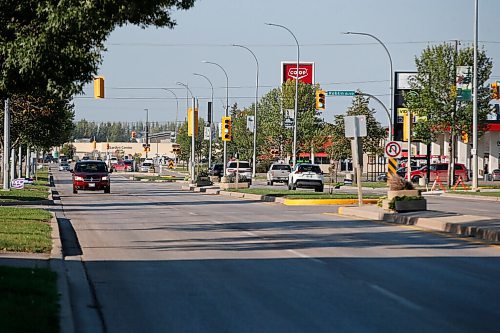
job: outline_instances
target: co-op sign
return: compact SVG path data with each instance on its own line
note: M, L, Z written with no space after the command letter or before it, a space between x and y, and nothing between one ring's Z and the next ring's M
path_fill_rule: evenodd
M297 63L292 61L282 61L281 64L281 84L289 80L294 80L298 79L301 82L308 84L314 84L314 62L300 62L299 64L298 73L297 70Z

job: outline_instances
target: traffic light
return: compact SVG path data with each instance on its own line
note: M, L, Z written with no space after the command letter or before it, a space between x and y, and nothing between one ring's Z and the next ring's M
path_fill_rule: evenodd
M500 86L498 81L496 82L491 83L490 88L491 86L491 95L494 100L500 99Z
M99 77L94 78L94 98L99 99L103 99L104 97L104 77L99 76Z
M469 142L468 137L468 133L466 131L462 131L461 134L461 138L462 142L467 144Z
M175 154L179 154L180 152L180 145L178 144L173 144L175 145L172 145L174 155Z
M131 134L131 138L134 139L135 139L137 134L136 135L136 131L132 131Z
M317 90L316 93L316 110L325 110L326 100L325 90Z
M222 141L231 141L232 139L232 124L231 117L225 117L222 117Z
M192 108L188 108L188 136L192 137L192 126L193 128L192 121L192 117L193 117L192 113L193 113ZM194 115L194 120L195 136L199 135L198 134L198 108L195 108Z

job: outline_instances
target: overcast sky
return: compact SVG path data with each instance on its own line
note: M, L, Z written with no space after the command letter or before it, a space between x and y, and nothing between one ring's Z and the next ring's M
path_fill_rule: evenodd
M268 22L287 26L295 35L300 45L300 60L315 62L315 80L326 90L359 90L376 95L389 107L390 81L389 59L383 47L370 37L341 34L346 31L365 32L375 35L385 43L392 57L394 71L415 71L414 60L426 46L461 41L461 47L471 46L473 40L474 0L322 0L312 1L286 0L198 0L190 11L173 11L177 25L174 29L140 28L132 26L119 28L113 32L106 43L107 49L99 74L105 76L106 100L93 100L93 86L87 84L83 94L75 97L75 118L93 121L144 121L148 108L150 121L175 121L178 101L179 107L178 120L185 119L186 91L177 82L187 83L195 96L200 98L200 116L206 117L206 104L211 94L210 84L202 77L193 75L194 71L207 76L214 86L214 120L220 122L226 97L226 79L221 68L200 62L204 60L219 63L226 71L229 78L229 104L237 103L241 108L251 105L255 97L255 61L249 52L231 45L239 43L250 48L256 55L260 64L259 97L280 85L280 61L296 61L297 48L293 37L284 29L264 25ZM500 38L498 18L500 7L500 0L479 0L479 43L495 63L490 81L500 80ZM351 97L328 97L323 118L330 122L335 114L344 114L351 101ZM376 103L371 103L381 124L387 125L387 116ZM177 96L178 100L169 91L157 88L171 89Z

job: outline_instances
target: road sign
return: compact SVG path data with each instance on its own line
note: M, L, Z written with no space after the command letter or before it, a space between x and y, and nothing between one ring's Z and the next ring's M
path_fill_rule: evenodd
M391 158L399 158L401 154L401 145L397 142L391 141L386 144L385 149L386 156L390 157Z
M367 135L366 116L364 115L361 115L357 116L344 116L345 137L366 137Z
M355 96L356 94L356 92L354 91L328 91L326 92L328 96Z
M170 160L169 163L168 167L169 169L173 169L174 168L174 164L173 160Z
M397 162L395 158L389 158L388 161L388 169L387 178L389 179L397 175Z
M294 120L291 118L286 118L284 122L285 129L286 128L293 128L294 124Z

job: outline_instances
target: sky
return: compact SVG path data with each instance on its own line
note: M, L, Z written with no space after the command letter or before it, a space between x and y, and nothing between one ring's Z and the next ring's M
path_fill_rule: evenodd
M359 90L376 96L390 108L390 60L383 47L370 37L342 34L348 31L369 33L379 38L386 46L392 58L394 71L415 71L415 59L426 47L460 40L460 47L472 46L474 22L474 0L321 0L311 1L289 0L197 0L193 8L187 11L173 10L172 16L178 24L172 29L151 27L144 29L131 25L118 28L111 34L105 44L107 48L98 74L105 77L105 99L93 99L93 85L85 85L83 94L74 97L75 120L133 122L146 120L146 111L151 122L182 121L186 115L186 89L176 83L185 83L199 100L200 116L206 118L207 103L211 96L210 82L194 73L205 75L214 86L214 121L219 122L223 114L226 97L226 77L219 67L201 61L215 62L224 68L228 76L230 105L237 103L240 108L249 107L255 99L256 63L249 51L231 45L238 44L246 46L254 52L259 62L259 98L280 85L281 61L296 61L297 46L291 34L283 29L266 25L272 23L283 25L292 31L300 44L300 60L315 62L315 81L325 90ZM489 82L500 80L500 36L498 29L499 0L479 0L479 44L493 60L494 68ZM330 123L336 114L344 114L353 98L328 96L322 117ZM387 114L373 101L369 105L376 110L376 117L385 127L388 123Z

